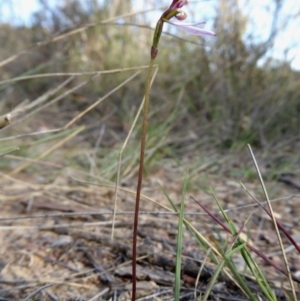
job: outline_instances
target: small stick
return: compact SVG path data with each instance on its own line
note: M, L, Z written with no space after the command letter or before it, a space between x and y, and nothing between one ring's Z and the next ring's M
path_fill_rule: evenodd
M255 157L251 147L249 144L247 145L251 155L253 161L260 181L265 197L267 201L272 220L274 225L278 240L283 256L287 273L289 280L292 292L293 292L293 297L295 301L297 301L297 299L293 282L289 266L285 252L283 244L281 238L278 228L274 213L272 207L266 188Z
M33 297L40 292L45 289L53 285L54 284L48 284L44 286L39 288L27 296L23 301L27 301L28 300L32 297Z

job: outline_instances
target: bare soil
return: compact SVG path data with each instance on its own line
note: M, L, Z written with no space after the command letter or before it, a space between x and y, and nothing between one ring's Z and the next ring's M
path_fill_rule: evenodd
M56 178L45 184L44 178L35 177L23 172L15 175L2 175L0 187L1 191L1 220L0 300L40 300L130 300L131 282L131 250L135 183L136 179L132 178L120 187L114 235L112 241L112 215L114 195L114 184L104 184L99 181L86 181L87 174L75 169L65 168L57 171L57 167L44 165L44 173L49 174L56 172ZM144 184L139 229L138 292L139 300L173 300L177 223L177 216L162 206L171 207L158 184L162 185L174 202L179 205L184 174L183 169L177 169L166 164L156 172L147 176ZM279 245L271 221L245 192L237 181L230 178L207 172L198 176L205 180L205 189L192 184L186 197L185 207L186 217L198 231L221 246L229 238L199 207L190 197L191 195L209 209L217 213L216 204L207 187L213 187L220 201L239 228L251 213L252 215L244 234L251 243L279 265L284 267ZM196 300L195 296L205 292L208 282L214 274L216 268L208 259L202 268L199 281L197 277L206 255L189 232L185 229L184 234L182 273L182 300ZM273 207L277 217L298 242L300 241L300 213L299 206L300 196L296 187L275 181L265 183L272 193ZM210 300L248 300L228 276L223 272L211 293ZM254 255L263 271L274 287L279 300L286 300L282 286L289 289L287 278ZM299 254L291 247L287 239L283 238L293 276L299 277L300 269ZM259 199L263 200L259 182L255 180L245 184L248 190ZM245 276L249 285L256 294L263 296L257 286L250 276ZM241 272L249 272L244 270L244 264L240 256L235 256L235 262Z

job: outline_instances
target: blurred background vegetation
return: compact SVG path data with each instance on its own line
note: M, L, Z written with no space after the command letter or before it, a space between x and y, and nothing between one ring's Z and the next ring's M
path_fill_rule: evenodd
M293 70L289 61L274 59L271 55L276 37L290 23L300 16L295 13L295 19L280 19L283 0L269 0L273 7L270 11L271 19L269 34L264 40L257 41L247 29L250 21L238 0L217 0L201 4L215 9L214 18L205 28L216 31L217 38L202 38L189 36L182 32L174 32L166 26L161 41L157 62L159 69L151 94L151 111L149 135L149 149L154 149L147 159L171 157L175 158L199 150L219 153L240 151L248 143L262 151L264 158L271 161L298 162L300 97L299 71ZM49 76L19 81L8 81L23 76L46 73L90 72L147 65L155 21L152 17L160 14L161 10L147 11L127 14L136 11L135 2L130 0L91 1L69 0L51 2L40 0L40 10L33 14L30 25L14 24L2 20L0 27L0 81L0 115L19 109L17 119L28 114L28 110L19 110L62 83L69 77ZM76 123L89 125L83 140L94 146L101 128L105 123L105 131L101 144L108 149L114 146L119 149L125 138L144 94L145 70L142 73L84 116ZM75 116L130 76L136 71L128 71L99 76L29 119L30 123L23 122L17 132L22 133L54 128L63 126ZM90 78L90 76L76 76L58 92L44 102L50 101L56 96ZM136 152L140 130L140 121L133 135L132 147ZM153 7L161 9L162 1L150 1ZM198 18L193 8L194 3L190 3L191 14ZM110 158L111 152L105 154L107 160L115 160L117 156ZM2 137L8 136L3 130Z

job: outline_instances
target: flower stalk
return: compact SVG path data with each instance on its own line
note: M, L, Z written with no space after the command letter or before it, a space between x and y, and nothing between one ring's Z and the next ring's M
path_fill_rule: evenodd
M186 0L173 0L170 6L162 15L158 21L155 30L151 47L149 68L147 75L145 93L145 100L143 110L143 117L142 130L139 165L135 207L133 233L132 256L132 301L136 301L136 285L137 281L136 276L137 254L137 236L139 212L141 191L142 185L146 144L146 140L148 123L148 116L150 92L151 81L154 63L158 52L158 46L165 21L172 24L169 20L174 17L179 21L183 21L187 16L185 12L180 9L189 2ZM213 33L202 29L197 31L194 27L201 23L187 23L182 26L177 25L181 22L177 22L172 25L174 25L185 30L186 31L196 35L216 35Z

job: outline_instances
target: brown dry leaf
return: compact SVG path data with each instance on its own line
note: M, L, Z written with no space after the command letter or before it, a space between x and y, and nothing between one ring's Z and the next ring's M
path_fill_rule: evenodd
M193 277L189 276L185 274L182 275L182 280L187 284L190 286L194 286L195 285L196 279Z

